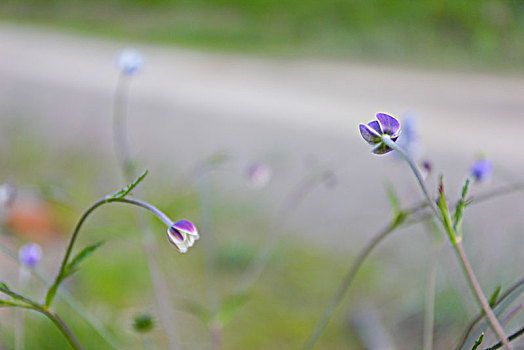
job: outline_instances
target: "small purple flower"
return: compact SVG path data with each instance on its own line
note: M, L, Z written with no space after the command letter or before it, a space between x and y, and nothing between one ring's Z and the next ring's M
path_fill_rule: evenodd
M372 152L376 154L384 154L390 152L392 149L384 143L382 141L382 136L386 135L390 137L392 141L396 141L400 134L400 123L393 117L384 113L378 113L376 116L377 120L369 122L368 124L361 123L359 126L360 132L365 141L374 146Z
M167 231L167 237L169 242L178 249L181 253L185 253L189 248L193 246L194 242L199 239L199 235L197 230L194 224L187 220L181 220L174 223Z
M262 188L266 186L270 181L272 177L272 170L270 166L264 163L259 162L251 165L247 170L247 176L250 183L254 188Z
M24 264L32 268L36 267L41 260L42 256L42 250L40 246L36 243L27 243L20 248L19 253L19 260Z
M143 59L140 53L133 49L126 49L119 54L116 59L116 65L119 70L124 74L130 76L135 74L139 72L142 67L143 63Z
M488 182L490 178L493 170L493 164L488 160L484 159L480 159L475 161L470 168L470 174L475 182L483 183Z

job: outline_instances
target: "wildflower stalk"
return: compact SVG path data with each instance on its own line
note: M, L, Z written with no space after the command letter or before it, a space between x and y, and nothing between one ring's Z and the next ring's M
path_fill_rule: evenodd
M146 256L149 273L153 286L158 313L167 338L169 349L176 349L178 341L174 332L169 330L174 323L172 319L171 310L173 309L169 296L167 283L159 266L156 260L158 249L154 237L149 228L146 218L139 214L137 218L139 230L141 233L141 241ZM136 166L131 154L131 149L129 145L126 125L127 117L127 100L129 89L129 76L122 71L118 78L115 94L113 117L113 137L115 154L124 178L127 181L131 180L136 174Z
M76 350L81 350L84 348L82 346L69 328L66 324L57 313L50 309L46 306L38 303L24 296L4 287L5 286L0 286L0 292L10 296L15 299L23 303L24 304L12 303L11 306L21 307L34 310L43 314L50 319L65 337L72 347Z
M302 348L309 349L314 345L324 330L332 315L344 296L364 262L374 248L399 227L411 225L428 219L428 215L416 215L421 213L428 205L426 201L414 205L413 207L398 212L403 213L405 217L401 224L394 226L394 223L399 220L397 216L393 219L369 241L352 262L345 276L336 292L333 296L320 320L317 323L315 329ZM515 188L518 190L524 190L524 181L507 186L502 186L498 189L480 194L474 197L470 197L467 202L472 205L510 193L509 188ZM482 313L470 326L465 334L464 333L461 345L464 343L475 323L481 318ZM416 216L413 220L408 220L411 216ZM517 283L510 291L517 287ZM524 283L523 279L519 284Z
M78 235L85 221L93 211L104 204L116 202L125 203L141 207L150 211L154 214L169 227L172 223L171 219L161 211L152 205L137 199L123 198L116 198L109 196L107 196L95 202L83 213L74 230L70 240L60 267L60 269L54 282L47 292L45 305L49 308L54 298L57 289L59 285L65 277L66 269L68 262Z
M396 151L407 161L415 176L435 216L442 224L451 242L458 257L473 293L485 313L492 328L507 350L512 350L512 347L500 323L497 319L487 300L473 271L462 244L461 236L456 235L443 192L441 194L441 198L439 203L440 209L440 213L434 201L430 196L421 174L413 161L405 151L401 148L387 135L382 135L381 139L384 144Z

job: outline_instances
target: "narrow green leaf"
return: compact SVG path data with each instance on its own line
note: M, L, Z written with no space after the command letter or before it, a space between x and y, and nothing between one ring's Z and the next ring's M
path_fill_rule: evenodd
M229 323L235 313L250 299L250 296L247 292L242 294L234 295L225 300L220 306L219 310L214 318L215 322L223 326Z
M489 300L489 304L492 309L494 306L500 293L501 289L501 285L498 285L494 292L493 293Z
M24 307L28 308L30 306L23 304L14 302L5 300L0 300L0 307Z
M211 319L211 314L210 312L206 307L199 303L191 300L184 300L183 303L183 308L188 312L192 314L202 321L206 326L208 326Z
M479 337L474 344L472 348L472 350L477 350L477 349L480 345L482 342L484 335L484 333L481 333Z
M64 279L75 272L78 268L79 264L85 259L90 256L93 252L104 244L103 240L100 242L96 243L89 246L83 249L66 267L64 275L62 279L63 280Z
M48 290L46 294L45 303L45 305L49 307L51 304L53 300L56 293L58 287L63 279L64 278L60 278L59 280L58 278Z
M5 289L10 290L7 284L3 282L0 282L0 286Z
M393 214L396 215L400 212L400 202L397 194L394 188L391 184L389 184L386 190Z
M144 172L133 181L125 187L119 191L113 194L108 196L107 198L110 202L111 199L118 199L123 198L129 194L140 182L142 182L147 175L149 170L145 170Z

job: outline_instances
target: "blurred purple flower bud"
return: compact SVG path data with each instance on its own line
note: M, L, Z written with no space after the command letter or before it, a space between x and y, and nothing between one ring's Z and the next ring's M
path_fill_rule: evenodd
M40 246L36 243L27 243L20 248L19 253L19 260L24 264L32 268L36 267L41 260L42 256L42 250Z
M194 224L187 220L181 220L174 223L167 231L167 237L169 242L178 249L181 253L185 253L189 248L193 246L194 242L199 239L199 235L197 230Z
M142 67L143 63L143 59L139 52L133 49L126 49L119 54L116 59L116 65L119 70L124 74L130 76L135 74L139 72Z
M369 122L368 124L361 123L359 126L360 132L365 141L374 146L372 152L376 154L384 154L390 152L392 149L382 142L381 135L388 135L392 141L396 141L400 134L400 123L393 117L384 113L379 113L375 115L378 120Z
M484 159L480 159L475 161L470 168L470 174L475 182L483 183L488 182L490 178L493 170L493 164L488 160Z
M272 177L272 171L271 167L264 163L259 162L251 165L247 171L247 176L250 183L253 187L258 188L262 188L266 186L270 181Z
M11 182L7 182L1 185L0 186L0 206L3 207L8 206L13 203L16 197L17 190L15 185Z
M416 159L420 157L422 153L422 148L419 139L417 128L417 118L413 115L409 115L403 119L402 126L402 134L399 138L397 142L411 157Z

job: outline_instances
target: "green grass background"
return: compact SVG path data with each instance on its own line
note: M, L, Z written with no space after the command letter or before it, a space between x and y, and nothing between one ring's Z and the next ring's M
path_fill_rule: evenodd
M524 67L524 2L517 0L487 0L453 1L427 0L416 1L404 0L388 1L380 0L187 0L5 0L0 3L0 19L52 26L117 38L190 46L208 49L290 56L305 56L361 59L387 62L471 68L520 70Z

